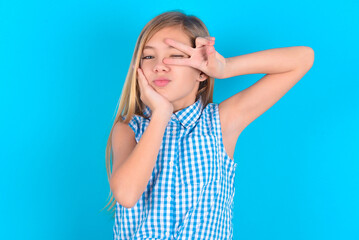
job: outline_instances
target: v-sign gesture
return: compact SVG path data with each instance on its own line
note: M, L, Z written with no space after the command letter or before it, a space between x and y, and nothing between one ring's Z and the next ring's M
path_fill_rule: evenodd
M189 58L177 59L168 58L164 58L163 62L166 64L179 65L185 65L190 66L199 70L206 74L207 76L216 78L220 79L224 77L226 63L226 59L215 50L214 45L215 37L206 37L208 38L197 37L195 43L196 47L193 48L185 44L181 43L169 38L165 38L165 43L189 55Z

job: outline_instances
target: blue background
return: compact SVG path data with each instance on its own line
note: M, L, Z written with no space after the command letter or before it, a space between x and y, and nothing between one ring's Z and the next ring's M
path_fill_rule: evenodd
M158 1L136 1L132 3L122 1L1 1L0 6L0 132L1 139L0 164L0 239L112 239L113 218L105 210L100 212L107 202L109 186L105 169L105 149L126 74L138 35L145 24L163 11L181 9L202 19L209 29L211 35L216 37L216 50L226 58L272 48L295 46L308 46L314 49L315 59L312 69L282 98L271 108L249 125L239 137L234 156L237 163L234 206L234 239L248 240L263 239L290 240L359 239L359 182L358 125L359 115L358 40L359 6L356 0L332 1ZM214 101L218 103L251 85L265 74L253 74L215 80Z

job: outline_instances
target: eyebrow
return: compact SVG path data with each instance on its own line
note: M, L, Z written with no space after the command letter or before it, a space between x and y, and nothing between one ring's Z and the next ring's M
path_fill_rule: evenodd
M148 45L143 48L144 49L155 49L155 47ZM177 49L174 47L169 45L167 48L168 49Z

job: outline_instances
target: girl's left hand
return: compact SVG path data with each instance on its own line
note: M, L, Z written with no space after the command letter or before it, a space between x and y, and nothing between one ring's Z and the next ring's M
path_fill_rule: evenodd
M196 48L193 48L187 45L176 41L172 39L167 38L163 41L168 44L189 55L189 58L177 59L168 58L164 58L163 62L166 64L181 65L185 65L190 66L199 70L206 74L208 76L220 79L224 78L226 62L226 59L215 50L214 45L215 37L202 38L204 37L197 37L195 41Z

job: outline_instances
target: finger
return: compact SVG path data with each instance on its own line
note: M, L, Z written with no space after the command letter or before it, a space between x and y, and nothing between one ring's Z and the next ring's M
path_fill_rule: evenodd
M211 67L213 63L214 64L216 61L216 53L215 55L216 51L215 48L212 46L207 46L206 50L208 62L208 66Z
M216 51L213 46L207 46L206 51L207 55L207 59L208 63L207 67L210 69L214 68L216 65L217 60L216 55L217 52Z
M197 37L196 40L196 48L197 48L208 45L214 45L215 38L213 37L207 36L203 38L201 37Z
M145 78L141 69L139 68L137 69L138 75L138 82L140 90L140 93L143 94L144 92L144 91L146 84L148 84L147 80Z
M207 36L205 37L203 37L209 40L215 40L215 37Z
M149 83L146 77L143 72L143 70L139 68L138 70L139 72L139 77L141 81L142 79L142 84L147 85L145 86L149 85Z
M204 37L197 37L195 41L195 45L197 49L198 48L206 45L210 43L211 41L212 40L208 37L202 38Z
M214 55L212 54L216 52L216 51L214 47L215 46L207 46L206 51L208 55Z
M138 84L140 89L140 93L142 93L142 80L140 76L141 72L140 74L140 69L138 68L136 72L137 72L137 76Z
M169 38L165 38L164 40L166 44L167 44L174 47L175 48L176 48L181 51L187 54L187 55L191 55L193 51L193 48L185 44L174 40Z
M214 45L215 41L215 37L208 37L209 39L209 45Z

